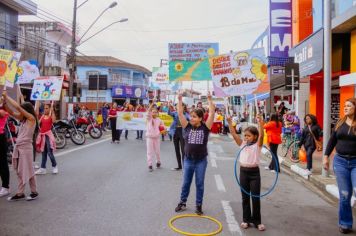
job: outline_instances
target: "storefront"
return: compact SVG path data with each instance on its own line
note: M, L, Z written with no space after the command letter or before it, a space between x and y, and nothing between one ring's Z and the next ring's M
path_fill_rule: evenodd
M112 89L112 98L113 102L117 102L119 104L117 105L122 105L126 102L130 102L130 104L135 105L138 103L142 104L144 99L146 99L147 95L146 91L143 87L137 86L127 86L122 85L118 86L114 86Z

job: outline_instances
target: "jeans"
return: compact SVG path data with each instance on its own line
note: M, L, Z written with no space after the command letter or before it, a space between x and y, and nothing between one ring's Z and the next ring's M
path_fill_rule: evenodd
M277 152L278 148L278 144L276 144L270 143L270 150L274 156L273 156L270 164L269 167L270 170L275 170L276 172L276 165L278 166L278 172L280 172L279 160ZM276 159L277 159L277 163L276 164Z
M313 154L316 149L317 148L310 146L312 147L306 147L307 161L307 169L310 170L312 169L313 160L312 157L313 159Z
M126 130L125 131L125 139L128 139L128 132L130 131Z
M51 147L49 138L46 134L45 136L45 147L43 152L42 153L42 159L41 168L45 169L46 168L47 156L49 156L52 164L52 167L56 167L57 165L55 158L53 154L53 151Z
M260 202L260 198L252 197L244 192L241 190L242 196L243 218L243 223L252 223L256 225L262 224L261 223ZM254 195L260 195L261 187L261 181L260 172L258 167L250 168L240 167L240 182L241 186L245 191L249 192ZM251 199L252 198L252 213L251 210L251 203L250 205Z
M9 188L9 178L10 178L8 162L7 157L8 146L6 140L6 136L5 134L1 134L0 137L0 174L3 188Z
M175 150L178 166L178 168L182 168L182 157L184 157L184 146L183 131L182 127L177 127L173 137L173 139Z
M348 160L336 154L334 158L333 166L334 172L336 176L339 192L339 226L351 229L353 224L353 220L351 204L351 198L353 193L356 189L356 158Z
M196 204L197 206L201 206L203 202L204 188L204 183L206 170L208 161L207 162L207 158L199 159L199 160L188 158L190 157L185 157L184 161L183 182L181 196L181 202L186 203L190 192L190 188L192 181L194 173L195 173L196 195Z
M143 130L137 130L137 139L142 139L143 137Z

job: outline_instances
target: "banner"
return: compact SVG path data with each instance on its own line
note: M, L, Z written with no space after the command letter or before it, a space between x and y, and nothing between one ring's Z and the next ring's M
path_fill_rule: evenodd
M292 47L292 0L286 0L282 1L270 0L270 18L269 43L269 52L271 57L284 58L288 58L288 52ZM303 18L302 14L299 18Z
M40 77L35 80L33 86L31 96L31 100L53 101L57 101L60 100L61 90L62 90L63 76L48 76L44 77Z
M137 86L127 86L121 85L119 86L113 86L112 89L112 97L115 98L133 98L137 99L142 98L146 98L146 91L143 87Z
M38 69L37 65L32 63L29 61L21 61L18 67L15 82L18 84L32 83L32 81L39 77L40 77L39 69Z
M150 88L156 90L160 89L161 90L169 90L169 72L168 65L160 67L153 67L152 72L152 76L150 79Z
M170 43L168 44L169 50L169 61L195 61L200 59L219 55L219 44L217 43Z
M208 58L204 58L206 59L201 59L197 61L170 61L169 64L169 80L171 81L175 81L179 82L184 81L203 81L210 80L212 79L211 74L209 62Z
M270 91L270 86L267 71L266 59L263 48L244 51L221 55L216 57L209 58L215 94L215 96L220 97L237 96L262 93L266 93Z
M147 112L117 112L117 129L136 130L146 130ZM159 117L163 122L166 127L166 129L170 129L169 128L173 122L173 118L166 113L159 113Z
M20 61L21 53L19 52L12 51L8 50L0 49L0 85L5 85L12 88L14 84L19 61Z

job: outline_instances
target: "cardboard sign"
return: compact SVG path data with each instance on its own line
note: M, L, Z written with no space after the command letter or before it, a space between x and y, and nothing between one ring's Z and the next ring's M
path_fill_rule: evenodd
M34 81L34 82L31 95L31 100L52 101L56 101L60 100L60 97L62 88L63 80L63 76L49 76L47 77L40 77Z
M0 49L0 85L6 85L6 87L10 87L12 88L14 86L15 78L18 67L19 62L20 60L21 54L22 53L13 51L2 49Z

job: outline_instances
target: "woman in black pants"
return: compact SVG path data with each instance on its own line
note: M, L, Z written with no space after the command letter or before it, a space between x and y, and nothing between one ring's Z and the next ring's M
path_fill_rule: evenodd
M277 114L272 114L270 121L266 124L264 126L265 131L266 129L267 139L271 152L275 155L272 158L270 165L264 168L267 170L276 171L276 165L280 173L280 170L278 156L277 152L278 148L278 145L282 143L281 137L282 129L282 124L279 120L279 118ZM277 164L276 162L277 159Z
M304 119L305 124L305 128L303 129L302 134L301 140L299 144L299 148L300 147L304 146L307 156L307 170L309 171L308 175L312 175L312 161L313 163L312 156L316 149L316 145L315 140L319 140L321 136L322 132L320 127L317 122L317 120L315 116L310 114L307 114Z
M109 117L110 123L112 134L112 143L115 143L117 141L118 144L120 141L121 134L122 130L117 130L116 126L117 116L117 111L118 111L117 107L117 103L114 102L111 109L110 108L108 119Z
M7 147L6 128L5 129L8 116L8 113L2 109L0 111L0 174L2 183L2 187L0 191L0 197L3 197L9 195L9 169L7 157L8 145Z

